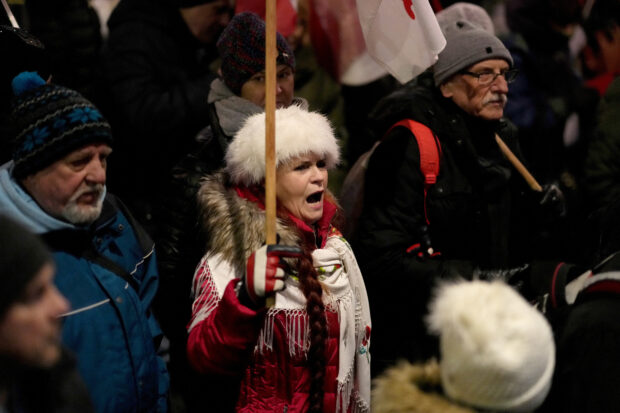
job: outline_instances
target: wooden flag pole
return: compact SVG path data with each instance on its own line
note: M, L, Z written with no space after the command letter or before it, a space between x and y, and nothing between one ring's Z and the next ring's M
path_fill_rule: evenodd
M521 162L514 154L499 136L500 135L495 134L495 138L502 152L511 163L523 177L533 191L542 192L542 188L541 186Z
M4 9L11 24L13 28L19 29L19 25L12 12L6 0L0 0L2 3Z
M275 155L275 112L276 98L275 94L276 70L276 60L277 56L276 45L276 9L275 4L276 0L266 0L266 32L265 36L266 44L266 56L265 83L266 87L265 106L265 180L265 195L266 217L265 225L266 241L267 244L276 244L276 193L275 188L276 170L275 166L276 162Z
M265 58L265 134L265 210L266 214L265 223L266 244L276 244L276 162L275 139L275 120L276 98L275 94L276 86L276 60L277 56L276 41L276 0L266 0L266 9ZM267 307L273 307L275 300L275 296L269 296L266 300Z

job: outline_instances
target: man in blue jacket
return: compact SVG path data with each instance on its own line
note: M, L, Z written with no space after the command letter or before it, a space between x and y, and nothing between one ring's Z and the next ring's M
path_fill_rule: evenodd
M71 303L71 311L63 315L63 343L77 354L79 370L89 389L97 412L163 412L167 411L168 375L164 363L155 352L162 333L150 310L150 305L159 284L153 242L117 199L106 192L106 163L111 151L112 138L109 124L92 104L75 91L45 82L35 73L21 73L13 82L14 99L11 112L15 132L12 160L0 167L0 213L6 214L42 236L53 251L57 267L56 285Z

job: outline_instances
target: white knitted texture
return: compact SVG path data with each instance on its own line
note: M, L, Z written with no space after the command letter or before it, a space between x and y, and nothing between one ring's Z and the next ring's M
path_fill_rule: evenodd
M448 284L441 286L431 306L428 320L430 330L440 336L442 386L446 394L453 399L480 408L508 411L529 411L541 404L548 391L555 362L555 349L551 329L545 318L510 287L499 281L492 282L474 281Z

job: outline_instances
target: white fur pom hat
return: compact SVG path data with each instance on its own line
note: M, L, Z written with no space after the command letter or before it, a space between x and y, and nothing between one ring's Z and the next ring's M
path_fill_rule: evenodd
M549 390L555 364L555 347L551 329L544 316L523 299L517 292L503 282L472 281L468 282L447 283L439 287L436 297L431 303L428 321L430 330L440 336L441 359L440 364L442 385L446 395L456 401L478 408L511 412L531 412L543 402Z
M275 126L276 168L280 165L297 156L311 153L325 156L327 169L332 169L338 164L340 157L339 147L328 119L324 116L318 113L306 111L298 106L293 105L286 108L276 110L275 117ZM261 183L265 176L265 114L261 113L249 117L237 133L227 149L226 158L226 170L233 183L249 186Z

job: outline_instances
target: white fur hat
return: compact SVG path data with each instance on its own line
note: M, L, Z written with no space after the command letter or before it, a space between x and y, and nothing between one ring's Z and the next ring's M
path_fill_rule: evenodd
M555 347L551 329L546 319L514 290L503 282L471 281L440 285L437 295L431 303L428 321L430 330L440 336L441 359L440 364L443 390L449 398L477 408L510 412L532 411L543 402L549 390L555 364Z
M326 156L326 168L331 169L338 164L340 157L339 147L328 119L324 116L318 113L307 111L293 104L287 108L279 109L275 112L276 167L297 156L312 153ZM230 144L226 154L226 170L234 183L241 184L248 186L261 183L265 176L265 114L261 113L252 116L247 119Z

